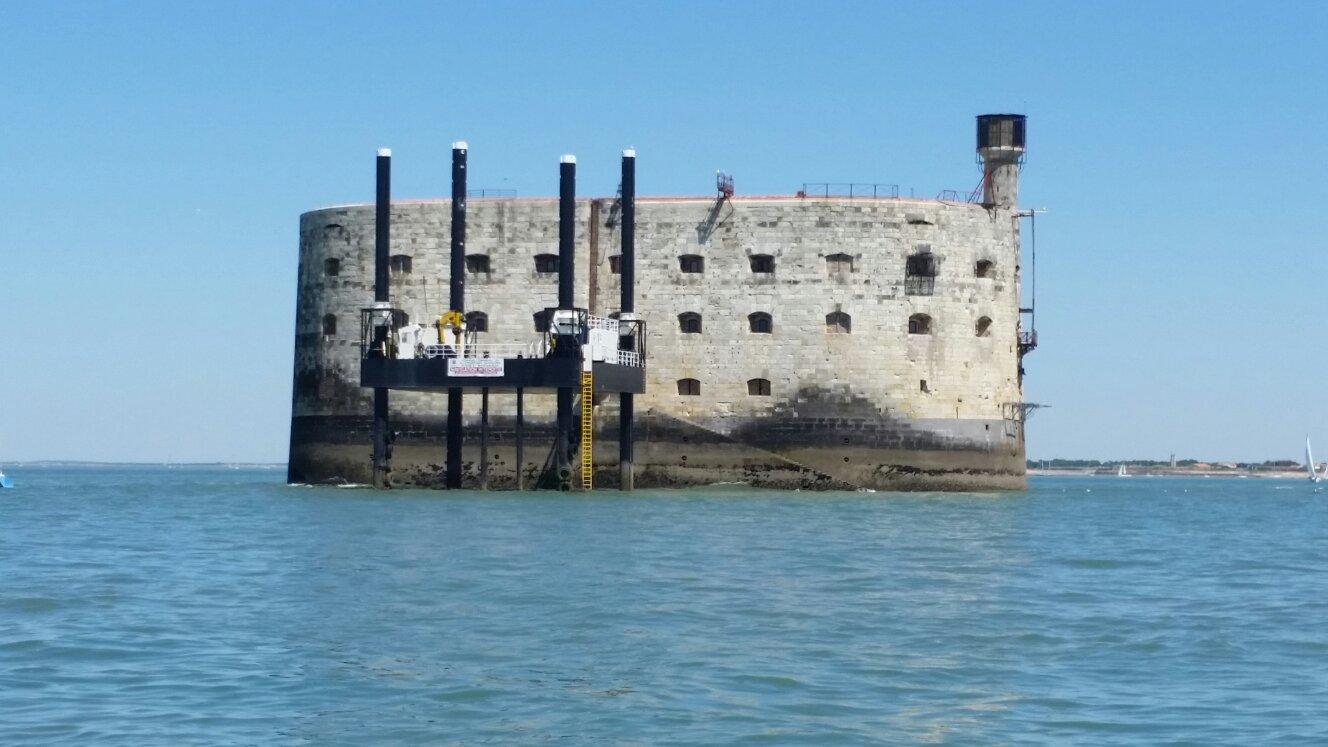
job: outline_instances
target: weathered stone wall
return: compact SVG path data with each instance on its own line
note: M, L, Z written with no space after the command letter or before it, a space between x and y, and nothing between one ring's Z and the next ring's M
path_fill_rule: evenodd
M1021 400L1018 378L1018 221L1011 210L961 203L893 199L737 198L720 203L708 198L638 199L636 312L648 323L647 392L637 398L639 412L739 443L856 484L885 487L899 482L881 475L944 473L943 485L1018 487L1023 482L1023 439L1010 405ZM315 210L301 217L291 476L306 479L357 472L346 445L361 442L347 423L360 422L370 413L370 391L358 388L359 310L373 298L373 207L362 205ZM488 314L487 343L535 340L534 314L557 301L557 273L536 273L535 255L557 253L557 202L548 200L470 200L467 252L489 256L489 274L467 274L466 308ZM411 273L393 275L391 300L415 321L427 323L447 309L450 206L447 201L402 202L392 207L392 254L411 256ZM577 208L577 303L605 315L618 307L620 278L610 268L621 244L611 200L579 200ZM686 483L687 456L669 448L690 442L663 426L659 442L644 450L663 482ZM392 392L394 421L432 424L446 409L442 395ZM932 295L908 294L905 279L906 258L926 247L938 259ZM419 424L417 438L398 441L398 454L441 441L441 430ZM552 417L552 396L527 396L527 415L535 423ZM341 442L333 471L320 467L318 441ZM514 413L513 397L494 395L490 411L499 423ZM846 334L826 329L830 312L849 314L852 330ZM909 317L917 313L931 317L931 334L909 334ZM750 332L749 314L770 313L771 333ZM683 273L678 258L684 254L703 257L703 273ZM679 314L700 314L702 333L681 332ZM752 255L773 257L773 273L752 272ZM679 395L677 380L698 379L700 396ZM769 396L748 394L750 379L769 380ZM852 271L834 269L827 256L851 256ZM467 420L478 417L478 396L467 395ZM336 333L322 335L323 317L336 317ZM695 479L723 478L722 464ZM325 273L328 258L340 262L336 277ZM981 337L975 327L983 316L992 322ZM983 278L975 271L979 260L991 263Z

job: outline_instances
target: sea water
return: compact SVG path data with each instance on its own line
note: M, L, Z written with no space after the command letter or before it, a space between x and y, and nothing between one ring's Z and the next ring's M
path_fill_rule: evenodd
M771 492L736 488L581 495L367 490L285 486L283 469L14 467L18 489L0 495L0 743L6 744L733 743L805 744L936 743L1328 743L1328 494L1300 480L1035 477L1028 493L926 494Z

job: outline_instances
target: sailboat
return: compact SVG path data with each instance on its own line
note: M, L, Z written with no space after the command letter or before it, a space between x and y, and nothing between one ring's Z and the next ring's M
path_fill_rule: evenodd
M9 488L13 488L13 484L11 478L10 478L4 474L3 469L0 469L0 489Z
M1323 473L1321 473L1316 469L1316 465L1313 459L1309 436L1306 436L1306 467L1308 474L1308 478L1314 483L1318 483L1328 475L1328 465L1325 466Z
M1127 477L1131 476L1128 472L1126 466L1122 464L1123 465L1119 465L1117 476L1122 477Z

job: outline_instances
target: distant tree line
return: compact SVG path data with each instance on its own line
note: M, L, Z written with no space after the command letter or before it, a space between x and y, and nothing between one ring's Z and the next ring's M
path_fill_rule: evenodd
M1028 459L1027 468L1073 469L1096 468L1113 468L1123 465L1129 467L1169 467L1172 463L1168 460L1099 460L1065 459L1056 459L1042 460ZM1235 468L1246 470L1275 470L1301 467L1302 463L1292 460L1269 460L1260 463L1246 462L1235 463ZM1197 459L1180 459L1175 462L1177 467L1192 467L1201 463ZM1215 467L1224 463L1212 462Z

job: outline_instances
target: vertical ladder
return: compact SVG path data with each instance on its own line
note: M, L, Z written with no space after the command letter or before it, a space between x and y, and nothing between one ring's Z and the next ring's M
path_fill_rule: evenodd
M593 374L589 371L583 371L581 375L581 416L580 431L581 488L586 491L591 490L593 485L593 455L592 444L593 422Z

